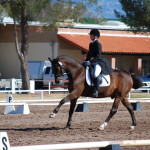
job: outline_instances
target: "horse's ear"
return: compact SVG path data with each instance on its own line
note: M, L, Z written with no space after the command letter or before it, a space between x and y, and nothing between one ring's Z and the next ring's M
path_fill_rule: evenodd
M52 60L49 56L48 58L51 63L52 61Z

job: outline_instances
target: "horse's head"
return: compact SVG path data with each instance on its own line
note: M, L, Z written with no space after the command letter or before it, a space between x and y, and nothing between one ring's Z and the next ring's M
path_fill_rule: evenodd
M64 69L62 67L62 63L60 61L59 62L57 58L52 60L51 58L48 58L52 65L52 69L54 74L55 79L55 83L58 84L62 81L62 78L64 74Z

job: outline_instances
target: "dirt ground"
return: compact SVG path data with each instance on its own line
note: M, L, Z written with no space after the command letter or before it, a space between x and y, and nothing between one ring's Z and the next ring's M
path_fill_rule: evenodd
M131 119L129 114L122 104L120 104L117 114L114 116L104 131L98 130L99 125L103 123L109 113L113 103L100 103L98 104L88 104L89 108L89 112L75 112L73 116L72 128L69 130L63 130L67 122L68 117L69 105L63 105L56 117L54 118L49 118L49 114L54 110L55 106L33 106L29 105L30 111L31 113L27 115L22 115L18 114L12 115L13 114L7 115L3 114L4 110L4 106L0 106L0 132L7 132L11 146L18 146L35 145L67 143L84 142L108 141L117 140L139 140L150 139L150 103L141 103L142 111L135 111L135 115L137 120L137 126L133 132L128 128L131 124ZM122 147L123 150L150 150L150 146L140 146L138 147ZM53 97L58 98L65 96L60 94L53 94ZM4 100L7 96L2 94L0 100ZM18 99L20 98L18 95Z

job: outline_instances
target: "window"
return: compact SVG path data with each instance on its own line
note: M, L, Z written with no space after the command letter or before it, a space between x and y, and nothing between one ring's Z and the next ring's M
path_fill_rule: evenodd
M145 76L147 74L150 73L150 59L143 59L142 64L143 72Z
M45 74L49 74L50 72L50 67L47 67L45 71Z

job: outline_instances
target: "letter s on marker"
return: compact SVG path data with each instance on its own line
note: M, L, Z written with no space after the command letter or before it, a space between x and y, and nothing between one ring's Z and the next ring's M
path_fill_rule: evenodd
M7 139L8 138L4 137L2 139L3 146L4 144L3 150L8 150L8 147L6 143L7 141Z

